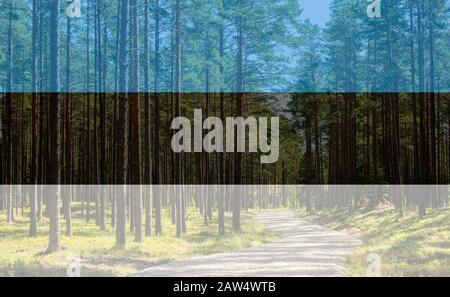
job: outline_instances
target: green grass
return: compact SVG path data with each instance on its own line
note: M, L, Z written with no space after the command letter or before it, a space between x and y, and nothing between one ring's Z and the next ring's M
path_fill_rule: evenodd
M82 276L124 276L149 267L177 259L182 259L215 253L234 251L276 241L278 237L265 229L263 225L255 221L251 213L243 214L242 221L242 230L238 232L231 232L231 222L227 215L226 227L227 233L223 238L217 235L218 224L216 220L212 220L208 226L204 226L202 216L194 209L189 209L188 234L182 238L176 238L175 226L173 226L167 212L164 212L163 221L164 235L147 238L141 243L135 243L133 234L127 234L127 249L115 249L115 230L111 228L105 231L100 231L95 222L87 223L81 220L75 206L72 238L62 235L62 252L46 255L48 223L45 218L39 224L39 235L35 238L28 237L28 218L19 216L12 225L7 224L4 212L0 216L0 276L65 276L67 267L70 262L69 257L73 255L79 255L82 260ZM61 219L61 231L65 230L64 220Z
M350 213L346 211L328 211L320 212L314 216L306 216L303 212L299 215L337 230L351 233L363 241L363 246L357 250L349 260L348 265L354 276L365 276L367 269L367 255L374 253L381 256L382 276L450 276L450 209L430 211L425 218L420 219L416 212L407 212L403 218L393 209L384 209L371 211L361 211Z

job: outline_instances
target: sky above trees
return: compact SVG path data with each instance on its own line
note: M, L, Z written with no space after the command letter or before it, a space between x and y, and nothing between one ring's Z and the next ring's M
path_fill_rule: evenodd
M331 3L331 0L298 0L300 5L303 10L303 18L308 19L314 24L319 26L323 28L330 19L330 11L329 7Z

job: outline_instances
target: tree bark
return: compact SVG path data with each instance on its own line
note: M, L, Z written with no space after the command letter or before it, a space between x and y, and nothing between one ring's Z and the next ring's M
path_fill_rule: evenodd
M243 22L242 18L238 18L237 28L238 32L237 43L238 48L237 53L237 77L236 102L235 113L236 117L242 117L243 93L243 41ZM234 170L234 184L239 186L242 182L241 167L242 154L237 151L237 140L238 138L237 131L235 131L235 147ZM240 218L241 212L241 201L240 190L233 198L233 230L240 230L241 226L241 222Z
M30 178L30 183L32 187L30 195L30 237L37 237L37 182L37 130L37 80L38 68L37 51L38 23L39 19L38 16L40 8L37 1L33 1L32 28L32 100L31 140Z
M50 147L51 161L49 167L49 184L53 185L49 192L48 206L49 214L49 237L48 252L57 252L61 250L60 237L60 208L59 203L61 176L61 133L60 128L61 124L60 103L60 76L59 71L60 67L59 63L60 55L59 51L60 41L60 0L52 0L50 14L50 88L53 93L51 94L49 119L50 125L49 129L50 137Z
M116 197L117 217L116 228L116 246L123 249L126 245L126 200L127 162L127 136L128 108L126 91L127 87L127 43L129 12L129 0L125 0L121 2L120 25L119 58L119 81L118 86L119 90L118 103L117 147L117 167L116 184L121 186L117 187Z
M154 110L155 108L154 117L154 134L155 141L154 146L154 158L153 179L153 183L155 186L153 193L153 197L155 210L155 233L158 235L162 235L163 230L162 229L161 206L161 193L159 190L158 186L161 182L161 172L160 151L161 147L160 140L161 127L160 120L161 122L160 112L161 114L160 105L160 41L160 4L159 0L155 0L155 53L154 66L155 78L154 83L155 101Z
M132 163L131 167L132 173L132 181L133 185L141 185L141 152L140 129L140 117L139 82L139 60L138 56L139 52L138 31L138 11L137 0L130 0L131 34L131 43L132 47L131 54L131 91L130 100L131 116L130 120L132 135L131 134L132 144ZM135 229L135 240L138 242L142 242L142 197L141 188L136 186L133 192L133 198Z
M70 89L71 80L71 19L67 17L67 32L66 55L66 87L65 126L66 130L65 137L66 135L65 144L65 183L67 187L72 184L72 107L71 88ZM64 203L64 215L66 223L66 235L70 237L72 234L72 220L71 207L72 193L70 188L66 188L63 199Z
M143 63L144 73L144 138L144 185L151 185L151 177L152 173L151 154L152 151L151 146L151 111L149 91L149 20L149 0L144 0L144 59ZM150 193L146 191L145 194L145 236L149 237L152 236L152 214L153 210L152 203L152 197Z

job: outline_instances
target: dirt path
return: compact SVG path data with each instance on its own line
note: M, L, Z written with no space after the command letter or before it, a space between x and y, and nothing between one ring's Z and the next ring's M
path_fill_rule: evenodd
M172 262L167 264L150 268L134 275L144 277L279 277L302 276L321 276L325 277L340 276L345 276L346 272L343 267L346 260L346 256L361 244L359 240L352 237L303 220L295 217L293 212L268 212L256 217L259 221L265 224L267 228L279 234L280 239L277 243L268 244L255 248L247 249L232 253L217 254Z

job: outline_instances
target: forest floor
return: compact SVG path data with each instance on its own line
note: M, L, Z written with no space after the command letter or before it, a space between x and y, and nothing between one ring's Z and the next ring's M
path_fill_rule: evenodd
M172 262L165 264L151 267L133 276L150 277L184 277L188 276L205 277L276 277L311 276L346 276L347 272L344 266L348 255L362 243L349 235L297 218L293 211L270 211L257 215L257 220L265 225L268 230L277 233L280 237L279 241L253 248L245 249L237 252L217 254Z
M73 237L62 236L62 251L49 255L45 254L48 238L48 221L44 217L39 224L39 233L37 238L28 237L29 223L26 209L23 218L19 212L13 225L6 224L6 218L4 213L0 213L0 276L66 276L68 267L74 259L81 259L81 276L125 276L142 270L149 267L176 260L217 253L235 251L277 241L278 237L274 233L267 230L263 224L254 220L254 214L250 213L243 214L242 221L242 230L238 232L228 232L223 238L217 235L218 225L217 220L211 220L208 226L204 226L203 219L196 209L189 209L188 234L182 238L176 238L175 226L171 222L168 212L164 211L163 220L163 236L145 238L143 243L134 243L134 235L129 233L127 239L127 249L115 249L115 230L109 227L106 231L99 230L95 223L95 219L88 223L81 219L80 205L74 204L73 209ZM231 230L231 219L227 213L226 230ZM63 235L65 228L64 219L61 219L61 229ZM93 212L92 218L96 218Z
M430 210L424 219L420 219L416 211L408 211L402 218L393 208L385 207L376 210L356 211L351 213L347 210L323 211L313 215L306 215L303 211L299 216L313 223L320 224L352 235L361 239L363 244L348 260L347 267L354 276L366 276L369 265L368 262L373 261L369 255L379 255L381 262L381 276L450 276L450 210Z

